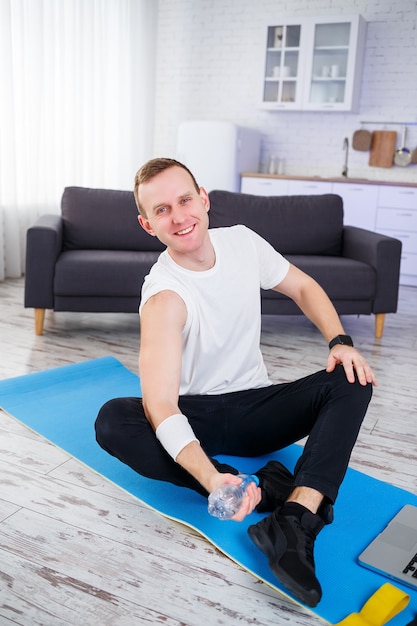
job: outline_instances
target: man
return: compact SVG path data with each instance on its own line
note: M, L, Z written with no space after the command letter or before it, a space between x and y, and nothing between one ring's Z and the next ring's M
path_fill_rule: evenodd
M238 469L219 464L212 455L257 456L278 450L308 435L307 442L292 474L276 461L257 471L261 486L249 485L242 506L233 519L240 522L255 509L272 513L249 528L249 536L266 555L273 573L302 601L314 607L323 595L315 573L313 553L314 539L325 523L331 523L333 505L376 382L369 364L354 347L328 297L314 280L292 265L257 234L243 226L209 230L209 196L185 166L173 159L154 159L145 164L136 175L134 192L142 228L167 246L145 280L140 307L141 331L139 366L143 397L114 399L103 406L96 421L97 440L102 447L145 476L192 488L205 496L226 483L239 484ZM330 348L326 369L289 384L271 384L260 351L260 287L273 289L292 298L322 333Z

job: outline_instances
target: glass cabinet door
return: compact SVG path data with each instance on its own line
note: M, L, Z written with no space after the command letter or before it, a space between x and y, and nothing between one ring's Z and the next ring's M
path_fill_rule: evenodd
M341 103L345 102L347 74L351 31L351 22L315 24L313 51L312 68L308 102L320 104L329 103Z
M263 98L263 103L287 104L296 103L299 99L299 87L298 82L300 47L301 25L279 25L268 27L267 36L267 45L264 75Z

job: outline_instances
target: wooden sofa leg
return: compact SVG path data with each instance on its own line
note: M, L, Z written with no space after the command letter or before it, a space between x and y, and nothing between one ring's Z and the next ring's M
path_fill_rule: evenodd
M382 337L384 326L385 318L385 314L383 313L378 313L380 314L375 314L375 337L378 338L378 339Z
M35 334L39 336L43 334L44 323L45 313L45 309L35 308L34 312L35 320Z

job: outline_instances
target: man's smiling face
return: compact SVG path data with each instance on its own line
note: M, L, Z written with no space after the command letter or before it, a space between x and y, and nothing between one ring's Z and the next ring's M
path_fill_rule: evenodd
M166 245L172 257L182 265L184 264L180 259L184 256L199 256L205 251L209 241L208 236L208 219L209 201L207 193L203 188L197 191L189 174L184 168L173 166L156 175L149 181L140 185L138 191L141 205L147 215L140 215L138 219L145 231L154 236Z

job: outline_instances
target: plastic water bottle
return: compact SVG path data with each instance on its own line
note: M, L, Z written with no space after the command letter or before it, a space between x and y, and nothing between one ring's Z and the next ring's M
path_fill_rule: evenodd
M233 484L227 484L223 485L211 493L208 498L208 512L213 516L223 520L231 519L240 508L248 484L253 482L258 486L260 481L256 475L238 474L242 481L239 485Z

